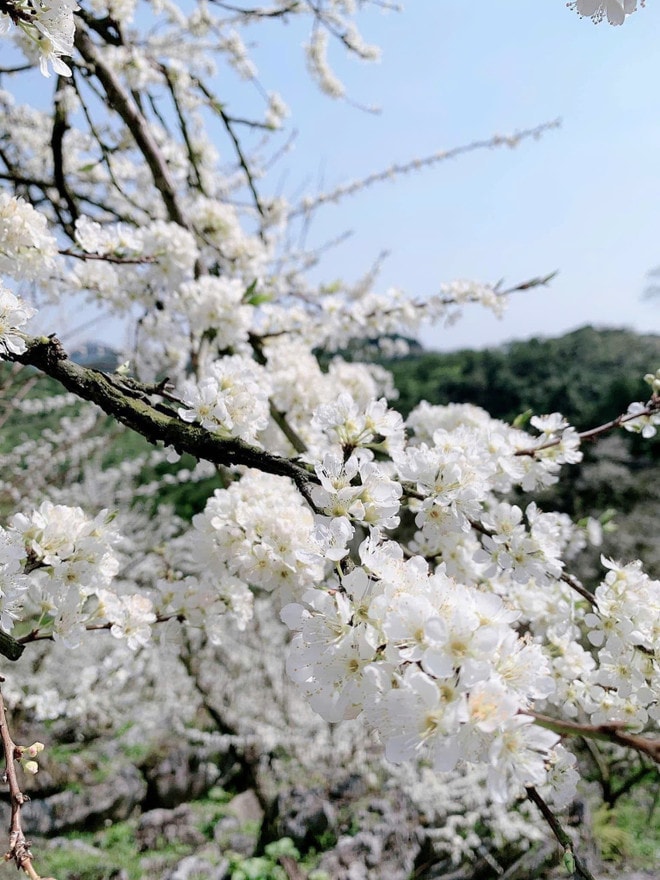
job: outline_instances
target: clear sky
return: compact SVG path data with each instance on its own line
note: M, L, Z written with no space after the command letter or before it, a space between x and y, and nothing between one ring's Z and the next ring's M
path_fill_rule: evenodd
M368 12L357 17L365 39L382 47L382 61L372 65L349 59L338 45L330 46L330 61L346 84L351 103L324 97L307 76L302 45L308 35L307 23L257 25L246 33L264 88L279 90L292 111L287 124L299 131L293 150L280 161L263 184L263 192L312 193L392 165L500 133L506 134L561 117L563 127L515 148L478 152L373 188L318 211L309 241L320 244L349 229L353 237L331 252L315 274L319 280L354 279L365 272L383 249L391 252L381 274L381 287L399 286L417 298L436 292L441 282L459 278L514 283L559 270L550 288L515 295L502 321L473 306L458 325L424 331L422 342L433 348L483 347L535 335L557 335L588 323L660 333L660 301L642 300L647 271L660 264L660 2L653 0L617 28L580 19L557 0L408 0L402 13ZM213 85L229 111L242 116L255 91L231 83L224 74ZM119 332L113 322L103 322L86 333L115 341ZM378 114L363 112L355 104L381 106ZM223 158L233 159L229 145L219 143Z
M641 300L647 271L660 263L660 4L652 0L619 28L580 19L558 0L409 0L401 14L372 14L361 18L363 36L384 49L380 64L348 63L337 46L329 55L356 103L381 105L377 116L319 95L306 74L303 55L291 48L305 36L291 28L256 52L262 82L278 89L287 101L299 132L294 151L278 166L284 192L292 193L298 185L326 188L400 161L562 117L562 127L516 148L479 152L377 187L321 210L311 232L319 243L349 228L355 235L331 254L318 276L356 278L384 248L392 252L381 275L383 285L398 285L417 297L436 291L440 282L457 278L515 282L558 269L559 274L549 289L516 295L501 322L475 307L455 327L424 332L423 342L435 348L480 347L536 335L555 335L588 323L660 332L660 303Z

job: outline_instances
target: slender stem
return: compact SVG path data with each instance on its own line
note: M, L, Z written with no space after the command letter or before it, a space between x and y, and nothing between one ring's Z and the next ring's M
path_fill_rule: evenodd
M212 108L220 118L234 147L240 166L245 174L246 180L254 201L255 206L259 214L264 217L264 209L257 191L253 175L251 171L246 157L243 152L240 142L233 129L232 120L225 112L222 105L199 79L195 78L195 83L209 103Z
M54 634L52 630L41 629L37 627L25 635L19 638L16 642L22 648L27 644L39 641L54 641ZM107 621L103 623L89 623L84 626L85 631L89 632L102 631L109 631L114 624L114 621ZM154 623L165 623L172 620L176 620L181 623L186 620L185 614L175 612L170 614L158 615Z
M595 605L595 599L592 593L587 590L574 576L564 572L559 576L559 580L566 584L577 593L591 605ZM495 533L477 520L471 519L469 521L472 528L480 534L485 536L492 537ZM404 493L409 497L424 498L414 491L406 488Z
M573 842L571 838L561 825L552 811L534 787L528 787L526 791L528 799L537 806L543 817L548 824L559 843L563 847L565 852L570 854L573 859L575 870L573 876L582 880L595 880L593 875L582 860L573 850Z
M497 148L505 145L514 146L524 139L531 138L537 139L548 130L559 127L561 120L555 120L530 129L523 130L509 137L499 135L436 153L430 156L400 164L396 163L384 170L370 174L360 180L342 185L327 193L322 193L312 200L311 204L305 203L292 209L289 213L289 218L306 214L324 204L336 202L343 197L351 195L373 184L387 181L397 176L419 170L477 150Z
M624 425L629 422L644 416L650 416L660 411L660 395L654 395L647 403L645 409L636 413L624 413L609 421L597 427L577 433L580 441L596 439L601 435ZM540 445L524 449L517 450L514 455L521 456L534 456L539 452L556 446L561 443L562 437L555 437Z
M23 805L29 798L21 792L17 777L15 762L21 755L21 751L13 741L8 728L6 717L6 711L3 699L0 692L0 734L5 760L5 778L9 787L11 810L9 842L9 848L4 856L5 861L14 861L18 869L23 871L31 880L41 880L40 876L33 867L32 862L33 857L23 831L21 819L21 809Z
M567 573L562 573L560 576L560 580L565 583L576 592L591 605L595 605L595 596L588 590L573 576Z
M109 254L83 253L76 252L68 248L58 250L61 255L83 260L97 260L115 264L125 264L129 265L140 264L146 264L154 262L154 258L149 256L132 258L119 257Z

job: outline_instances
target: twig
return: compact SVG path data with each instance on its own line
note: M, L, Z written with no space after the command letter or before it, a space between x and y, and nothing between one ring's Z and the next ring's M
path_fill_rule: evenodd
M242 149L240 142L233 129L232 120L225 112L222 105L198 78L194 78L194 82L204 96L208 100L209 105L220 118L234 147L239 164L245 175L248 186L253 198L255 206L259 214L263 217L265 213L254 181L254 177Z
M573 850L573 842L571 838L561 825L552 811L534 787L531 786L526 789L527 796L530 801L536 805L558 841L563 848L566 855L570 855L574 868L573 877L582 880L596 880L581 858Z
M23 650L25 645L40 641L54 641L54 632L51 630L41 629L37 627L18 639L12 640ZM107 621L103 623L88 623L83 627L86 632L109 631L115 625L115 621ZM153 623L166 623L173 620L183 623L187 619L183 613L178 612L174 612L170 614L158 615ZM4 653L1 647L0 648L0 653Z
M576 592L591 605L594 605L596 601L594 595L579 582L577 578L563 571L559 578L562 582L566 583L570 588Z
M576 592L591 605L595 605L595 599L592 593L587 590L578 580L575 576L562 572L558 579L567 585ZM492 538L496 533L485 526L478 520L469 519L470 526L477 532L482 535ZM406 496L418 499L423 499L423 496L411 489L404 487Z
M15 761L21 757L22 751L12 740L7 723L4 702L0 692L0 736L5 758L5 780L9 787L11 810L9 842L9 848L4 855L4 861L14 861L18 870L22 870L31 880L53 880L53 878L41 878L32 864L32 854L29 849L30 845L23 832L21 818L21 811L23 804L30 799L21 792L16 773ZM0 675L0 682L5 680Z
M516 133L510 136L496 135L492 138L476 141L444 151L440 151L424 158L412 160L402 164L396 163L386 169L368 175L360 180L339 186L330 192L320 194L308 202L292 209L289 213L289 218L305 214L326 203L335 202L348 195L352 195L362 189L377 183L384 182L398 176L425 168L450 159L478 150L495 148L506 145L513 147L523 140L531 137L537 139L548 130L559 127L561 121L559 119Z
M660 395L654 394L641 412L631 413L626 412L599 426L577 433L580 441L596 439L601 435L641 417L655 415L660 409ZM538 452L560 445L562 437L556 437L536 447L516 450L515 455L520 456L529 456L534 457Z
M610 742L621 746L628 747L647 755L655 762L660 764L660 740L649 738L625 732L627 725L623 722L611 722L595 725L557 719L527 709L521 713L531 716L538 725L563 736L580 736Z
M66 256L85 261L88 260L97 260L115 264L123 264L127 265L140 264L147 264L155 262L155 258L151 256L128 258L121 257L108 254L84 253L75 252L69 248L58 250L60 255Z
M175 82L169 70L165 65L161 65L160 70L166 81L178 119L179 127L183 137L188 155L188 160L196 179L196 187L204 196L208 195L204 188L200 171L197 163L199 156L195 149L188 129L188 125L185 117L182 111L179 99L176 91Z

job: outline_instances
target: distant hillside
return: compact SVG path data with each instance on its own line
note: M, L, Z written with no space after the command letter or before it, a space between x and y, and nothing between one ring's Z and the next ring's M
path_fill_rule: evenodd
M118 355L115 350L101 343L93 342L86 342L70 354L71 360L83 366L90 367L108 372L114 371L118 365Z
M642 380L643 375L660 367L660 336L643 336L624 330L599 330L587 326L563 336L550 339L536 338L482 351L465 350L449 353L425 352L381 361L393 374L400 393L398 406L405 415L423 398L432 403L470 402L483 407L494 416L509 421L529 409L537 413L560 411L577 427L582 428L605 421L625 409L630 401L648 397L649 390Z

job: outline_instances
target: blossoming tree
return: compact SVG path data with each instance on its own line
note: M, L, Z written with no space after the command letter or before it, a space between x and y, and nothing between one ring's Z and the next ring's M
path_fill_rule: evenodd
M569 842L553 812L571 801L578 776L569 746L572 736L602 739L659 761L660 583L645 575L641 562L603 560L603 579L592 592L571 573L571 561L598 528L537 507L532 492L558 481L561 467L581 461L580 441L620 427L652 437L660 420L660 371L648 374L649 396L605 425L580 434L557 413L532 418L529 431L497 421L476 407L419 405L405 421L387 402L395 397L391 379L383 369L333 358L323 371L313 351L334 352L356 339L413 334L422 321L438 321L470 301L499 312L509 291L475 282L453 282L425 301L375 291L372 273L352 287L315 287L305 276L316 255L289 246L288 230L322 205L393 171L293 204L260 192L265 144L248 152L244 135L277 130L288 112L280 96L263 90L241 36L244 27L308 19L307 66L323 91L338 98L345 92L325 56L329 39L367 61L378 55L355 28L356 4L347 0L276 0L262 7L205 2L93 2L1 0L0 25L24 56L2 73L58 75L51 107L18 105L9 91L0 91L0 272L0 347L3 360L38 369L63 385L62 405L92 401L66 423L70 444L27 443L6 456L1 489L16 505L0 532L0 652L11 662L50 641L60 670L85 642L114 639L139 669L160 631L175 625L204 633L210 644L221 640L227 618L239 629L250 627L255 597L265 595L291 633L286 670L304 698L328 722L362 717L377 731L390 762L427 761L437 773L468 766L484 767L489 798L505 804L525 794L540 808L571 857ZM176 480L215 479L218 487L190 525L163 508L159 524L148 523L133 507L144 459L93 475L84 462L95 453L88 426L107 416L154 443L150 465L188 453L199 463ZM56 335L30 336L28 286L40 302L65 303L72 293L103 304L135 328L129 362L112 374L72 363ZM40 745L17 746L0 705L0 726L13 813L6 857L31 878L39 877L23 831L17 762L34 772ZM264 113L252 119L233 114L211 87L219 64L258 87ZM568 5L584 16L620 25L636 8L635 0L579 0ZM65 691L31 678L23 685L44 716ZM222 131L234 154L229 167L221 164L214 142ZM542 128L462 149L515 144ZM4 692L17 704L16 668L8 666ZM81 478L58 483L52 475L64 464ZM15 398L15 409L30 416L30 401ZM416 169L458 150L411 162ZM576 854L577 877L591 876Z

